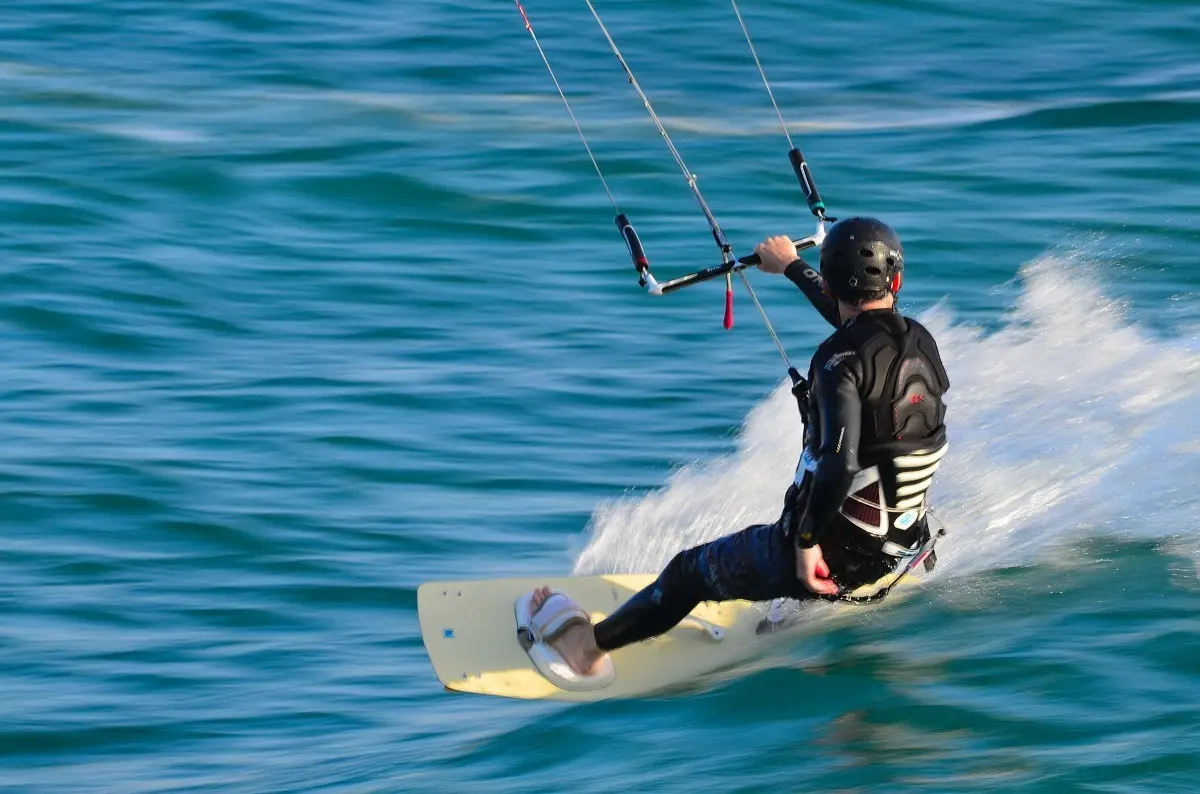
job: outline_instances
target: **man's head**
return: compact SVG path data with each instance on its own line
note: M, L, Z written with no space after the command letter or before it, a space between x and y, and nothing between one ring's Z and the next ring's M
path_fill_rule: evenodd
M899 237L891 227L875 218L855 217L840 221L831 227L822 244L820 256L820 272L827 289L834 298L851 307L861 307L881 301L898 292L903 282L903 251Z

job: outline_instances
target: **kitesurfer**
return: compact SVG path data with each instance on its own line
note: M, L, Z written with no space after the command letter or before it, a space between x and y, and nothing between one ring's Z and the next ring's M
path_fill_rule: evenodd
M928 490L947 447L944 396L950 385L934 338L921 324L898 313L895 299L904 282L904 257L899 237L886 223L857 216L832 225L821 247L819 275L799 259L788 237L771 237L756 248L765 272L786 274L836 329L817 349L809 369L804 451L777 522L755 526L678 553L654 582L597 624L567 594L540 587L517 604L518 621L530 644L542 645L542 658L562 660L552 677L561 685L588 687L588 679L612 677L607 652L667 632L703 601L829 598L880 580L912 558L930 537L926 516Z

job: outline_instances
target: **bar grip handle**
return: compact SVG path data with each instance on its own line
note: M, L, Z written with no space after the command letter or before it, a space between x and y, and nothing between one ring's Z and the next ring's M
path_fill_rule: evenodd
M616 216L615 222L623 237L627 246L632 262L640 277L644 277L649 272L650 266L639 238L627 216L623 213Z
M816 242L810 237L797 240L791 240L797 249L797 255L801 251L816 247ZM737 261L742 264L754 266L761 263L761 259L756 253L739 258Z
M814 181L810 170L801 151L797 148L792 148L787 155L804 193L810 211L819 219L825 219L825 207Z

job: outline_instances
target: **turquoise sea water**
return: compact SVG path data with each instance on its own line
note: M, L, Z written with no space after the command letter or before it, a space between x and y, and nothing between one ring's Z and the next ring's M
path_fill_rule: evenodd
M6 352L0 419L0 790L25 792L132 791L345 792L1194 791L1200 783L1200 425L1193 407L1200 396L1200 6L1184 0L742 3L786 118L834 214L879 214L901 230L909 263L903 306L937 331L952 376L952 451L934 494L950 533L938 572L907 598L870 610L817 609L780 653L654 699L572 707L448 694L437 684L415 621L418 584L445 578L654 570L682 547L776 515L799 450L799 425L777 353L740 289L735 330L723 332L720 282L655 300L638 290L606 198L513 4L486 2L8 0L0 17L0 339ZM729 6L718 0L601 0L598 7L740 254L768 234L811 231L777 123ZM527 9L625 212L633 216L660 277L717 262L711 239L679 173L583 4L529 0ZM804 362L826 329L784 279L750 274L793 359Z

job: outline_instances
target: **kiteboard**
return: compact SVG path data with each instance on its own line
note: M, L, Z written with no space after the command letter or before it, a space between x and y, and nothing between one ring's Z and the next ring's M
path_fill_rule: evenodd
M569 691L556 686L538 672L518 638L513 605L520 596L544 585L566 592L598 622L657 577L648 574L498 579L425 583L418 590L418 612L423 642L438 679L449 690L513 698L584 701L634 697L680 685L747 659L755 653L758 626L766 610L744 600L700 604L681 624L659 637L622 648L612 653L615 677L607 687L590 691Z
M438 679L448 690L510 698L579 702L636 697L671 689L743 662L762 652L767 636L799 623L796 610L782 610L783 601L758 604L742 600L700 603L680 624L663 635L616 650L611 655L616 676L603 688L585 691L562 689L541 675L518 637L514 606L519 597L542 586L563 591L588 612L593 622L600 621L657 578L652 574L576 576L430 582L418 588L418 616L423 642ZM877 585L868 585L848 595L860 601L873 601L869 594L878 590ZM919 582L917 575L908 575L901 583L909 585Z
M762 650L764 638L797 624L801 614L784 608L789 599L775 599L769 607L742 600L700 603L683 621L663 635L618 649L610 654L616 674L601 688L582 690L563 689L540 673L522 640L514 607L518 599L543 585L566 593L588 613L593 623L602 620L657 578L652 574L612 574L577 577L514 578L423 583L418 590L418 616L423 642L438 679L449 690L512 698L557 700L574 702L634 697L668 689L746 661ZM946 533L941 525L896 572L877 582L838 595L837 602L864 604L879 602L898 586L920 583L920 574L934 570L936 541Z

